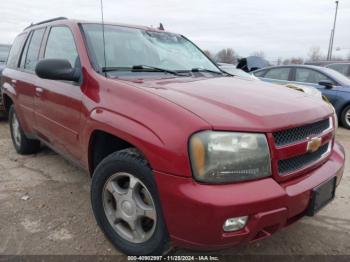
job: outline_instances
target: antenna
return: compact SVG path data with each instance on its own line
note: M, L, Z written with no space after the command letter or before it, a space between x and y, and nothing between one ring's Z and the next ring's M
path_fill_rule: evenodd
M103 40L103 44L104 60L104 68L108 67L107 66L106 55L106 51L105 34L105 26L104 21L103 4L103 0L100 0L101 15L102 21L102 30ZM105 74L106 76L106 73Z

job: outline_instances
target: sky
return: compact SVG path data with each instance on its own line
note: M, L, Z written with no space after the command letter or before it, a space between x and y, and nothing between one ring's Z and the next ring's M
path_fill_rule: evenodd
M320 47L323 53L327 53L331 29L333 24L335 9L334 0L208 0L103 0L105 21L126 23L150 26L158 26L161 21L166 30L182 34L192 40L201 48L216 52L223 48L232 48L241 56L247 56L258 51L263 51L267 59L274 60L278 57L287 58L294 56L306 58L311 47ZM70 18L96 21L101 19L100 0L2 0L0 6L0 43L12 43L15 36L31 23L36 22L54 17L63 16ZM347 56L350 52L350 0L340 0L333 55ZM341 51L335 51L338 47Z

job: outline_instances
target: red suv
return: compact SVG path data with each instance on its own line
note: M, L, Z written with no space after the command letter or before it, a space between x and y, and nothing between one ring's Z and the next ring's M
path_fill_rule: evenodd
M264 238L285 227L305 215L313 215L334 198L335 190L341 179L344 167L344 150L335 140L336 122L334 112L329 105L304 93L261 82L247 80L224 73L197 47L184 36L152 28L126 25L89 23L59 18L30 26L16 38L10 53L2 84L4 105L8 111L12 138L15 149L21 154L36 153L45 144L84 168L92 175L91 202L97 222L109 240L118 248L127 254L138 255L161 254L173 245L199 249L219 249Z

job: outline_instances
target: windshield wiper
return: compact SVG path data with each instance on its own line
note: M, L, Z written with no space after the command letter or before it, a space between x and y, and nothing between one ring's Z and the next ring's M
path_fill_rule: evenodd
M130 67L102 67L101 70L103 72L121 71L130 71L133 69Z
M191 69L191 72L207 72L221 75L225 74L227 74L221 71L216 71L208 69L202 68L195 68Z
M184 75L178 72L168 69L167 69L156 67L151 66L147 65L135 65L131 68L134 70L150 70L148 69L154 70L159 72L163 72L179 76L184 76Z
M129 71L133 72L137 71L150 72L163 72L171 74L178 76L185 76L175 71L168 69L161 68L145 65L135 65L131 67L102 67L102 72L122 71Z

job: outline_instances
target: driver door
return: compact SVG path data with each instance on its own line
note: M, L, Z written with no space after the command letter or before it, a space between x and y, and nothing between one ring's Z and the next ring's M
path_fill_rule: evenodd
M338 98L338 94L339 88L335 82L331 79L325 75L312 69L306 68L296 68L295 71L295 81L297 84L315 87L321 91L323 95L327 97L328 99L333 105L337 103ZM334 83L334 87L332 88L327 88L324 86L317 84L321 81L330 81Z

